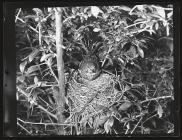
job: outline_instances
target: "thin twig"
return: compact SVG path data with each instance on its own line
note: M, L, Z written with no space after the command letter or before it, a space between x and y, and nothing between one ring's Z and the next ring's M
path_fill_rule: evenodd
M19 126L29 134L31 135L31 133L24 127L20 124L19 123L18 121L17 124Z
M150 21L141 21L143 22L138 22L125 27L123 28L126 29L132 27L132 26L136 26L136 25L149 22Z
M136 124L134 128L131 132L132 135L133 133L138 126L141 121L143 117L141 117L137 124Z
M151 5L151 7L158 9L168 10L172 10L173 12L173 8L167 8L155 6L156 5Z
M61 123L63 124L57 123L44 123L38 122L40 123L36 122L30 122L24 121L19 118L17 118L17 120L23 122L25 124L29 124L42 125L46 125L44 126L51 125L55 125L62 126L66 125L73 126L75 124L67 124Z
M172 98L171 94L170 96L163 96L155 98L148 99L140 102L141 104L147 102L155 100L164 99L168 98Z
M155 114L148 118L143 122L143 124L149 120L150 119L158 115L158 113Z
M34 31L34 32L39 33L36 29L29 25L27 25L28 27ZM18 17L17 16L17 20L21 21L23 23L27 23L21 19Z
M19 15L21 11L21 8L20 8L15 19L15 23L16 23Z
M42 44L42 40L41 42L42 35L41 31L42 27L41 26L41 22L38 23L39 35L39 44L41 47Z
M32 100L30 100L30 102L37 106L37 107L45 112L57 120L57 116L53 114L43 107L36 102ZM25 97L29 98L28 93L27 93L21 89L21 88L17 86L18 91L22 93Z

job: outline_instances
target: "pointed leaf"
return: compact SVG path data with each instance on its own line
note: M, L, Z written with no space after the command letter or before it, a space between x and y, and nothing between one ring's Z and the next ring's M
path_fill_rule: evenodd
M38 49L34 49L33 51L29 56L29 62L30 62L36 57L39 52L39 50Z
M109 133L110 130L110 126L107 120L104 125L104 130L105 128L106 133Z
M101 11L99 7L95 6L91 6L91 11L92 15L96 17L96 19L99 13L103 13L102 9Z
M32 66L30 67L29 67L26 73L29 74L38 70L39 70L39 66Z
M25 61L21 63L19 67L21 72L24 73L25 68L27 64L27 61Z
M157 113L158 113L160 119L162 117L163 111L162 106L160 105L158 105Z
M35 76L34 78L34 82L37 86L38 81L39 81L37 76Z
M126 111L130 106L131 108L132 103L129 101L125 101L123 104L122 103L118 109L120 111Z
M98 32L102 29L98 28L94 28L93 30L94 32Z
M43 55L40 60L40 62L42 62L46 60L50 57L54 55L52 54L43 54Z
M143 59L144 57L144 53L142 49L138 46L137 47L138 53Z
M123 6L121 6L118 8L128 12L132 9L126 6L121 5Z
M158 8L157 11L159 15L163 18L165 18L165 13L164 9L160 8Z

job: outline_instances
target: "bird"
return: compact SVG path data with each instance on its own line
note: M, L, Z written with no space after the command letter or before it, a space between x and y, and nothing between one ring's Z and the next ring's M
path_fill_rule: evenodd
M99 76L101 71L100 68L99 62L97 56L92 54L93 55L87 54L81 62L79 66L79 73L81 77L87 80L91 81L95 79Z

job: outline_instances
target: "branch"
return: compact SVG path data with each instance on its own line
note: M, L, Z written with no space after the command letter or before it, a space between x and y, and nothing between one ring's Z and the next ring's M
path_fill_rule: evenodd
M20 121L25 124L29 124L42 125L47 125L45 126L50 125L64 126L65 125L70 126L74 126L74 124L69 124L61 123L63 124L57 123L42 123L38 122L40 123L36 122L30 122L24 121L19 118L17 118L17 121Z
M148 99L140 102L141 104L147 102L155 100L164 99L168 98L172 98L171 94L170 96L163 96L155 98Z
M19 15L21 11L21 8L20 8L15 19L15 23L16 23Z
M56 115L53 114L43 107L36 102L32 100L30 100L30 102L37 106L37 107L45 112L57 120L59 119L57 118ZM22 93L26 98L29 98L28 93L27 93L21 89L21 88L17 86L18 91Z
M132 135L133 133L138 126L141 121L143 117L140 118L140 119L131 132Z
M151 5L151 7L158 9L169 10L173 11L173 8L166 8L157 6Z

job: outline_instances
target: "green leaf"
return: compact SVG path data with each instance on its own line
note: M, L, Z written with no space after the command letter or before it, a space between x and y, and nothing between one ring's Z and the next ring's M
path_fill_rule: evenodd
M160 8L158 8L156 9L159 15L163 18L165 18L166 14L165 16L165 13L164 9Z
M25 79L25 76L23 75L19 76L18 75L17 80L23 83Z
M125 101L124 103L119 106L118 110L121 111L126 111L130 106L131 108L132 103L129 101Z
M126 6L121 5L123 6L121 6L118 8L128 12L131 11L131 8L130 8Z
M34 79L34 84L35 82L36 86L39 81L37 76L35 76Z
M97 116L94 121L94 125L93 123L94 128L96 128L104 124L108 118L106 115L100 115L102 116Z
M109 132L111 128L111 127L108 121L106 121L104 125L104 130L105 128L106 133L110 133Z
M31 66L31 68L30 66L26 72L26 74L29 74L34 72L38 70L39 70L39 66Z
M37 8L33 8L32 10L34 11L38 14L43 15L43 13L41 9Z
M159 103L157 110L157 112L159 116L159 118L161 118L163 114L163 110L161 105Z
M29 62L30 62L38 55L39 51L38 49L34 49L33 51L29 56Z
M143 59L144 57L144 53L142 49L138 46L137 47L138 53Z
M99 13L103 13L102 9L101 11L99 7L95 6L91 6L91 11L92 15L96 17L96 19Z
M40 62L46 61L48 58L53 56L53 54L43 54L43 55L40 60Z
M94 32L98 32L102 29L98 28L94 28L93 30Z
M23 61L25 62L22 62L19 66L21 72L24 73L25 68L27 64L27 61Z

